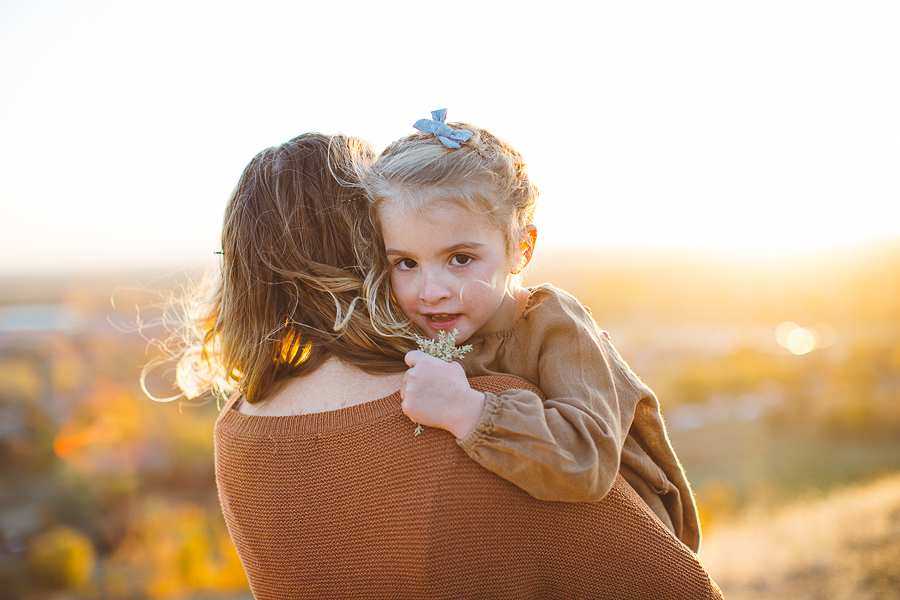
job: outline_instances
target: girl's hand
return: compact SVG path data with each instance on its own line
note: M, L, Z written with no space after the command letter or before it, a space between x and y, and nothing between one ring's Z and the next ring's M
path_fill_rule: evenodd
M447 430L458 439L462 439L473 431L481 418L485 403L485 394L471 388L462 367L459 363L445 361L416 350L406 354L405 361L410 368L405 374L400 391L403 400L401 408L410 419L425 426L435 427Z

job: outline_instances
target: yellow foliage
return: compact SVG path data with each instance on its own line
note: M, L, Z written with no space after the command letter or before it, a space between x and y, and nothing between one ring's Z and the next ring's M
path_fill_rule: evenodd
M54 392L58 394L72 394L84 380L85 366L74 345L70 340L60 337L52 341L53 347L53 355L50 374Z
M160 502L147 503L142 518L136 521L113 558L114 563L143 574L146 579L141 592L153 598L174 598L205 593L246 591L248 587L243 568L220 514L216 511L206 513L199 507L188 504L173 506Z
M732 483L718 479L710 479L696 493L696 500L702 528L704 532L710 531L712 526L722 520L734 515L738 505L738 496L735 487Z
M61 458L83 469L94 470L100 465L114 463L124 468L136 468L145 447L146 430L141 402L133 394L111 381L101 380L96 386L91 395L62 426L54 442L54 452Z
M86 536L77 530L68 527L58 526L33 538L28 545L27 562L29 571L34 580L43 586L57 589L76 590L82 587L89 581L94 568L96 556L92 543Z
M20 360L7 360L0 362L0 372L2 376L0 380L0 399L19 399L29 402L33 402L40 398L42 386L41 376L38 374L36 366L32 361Z

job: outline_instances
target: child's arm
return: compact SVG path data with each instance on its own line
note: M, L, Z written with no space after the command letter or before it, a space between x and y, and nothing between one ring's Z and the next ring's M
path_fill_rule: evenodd
M475 461L541 499L568 501L598 501L608 492L618 473L623 447L636 412L659 410L655 397L620 358L591 318L572 298L570 303L563 297L560 306L532 314L529 328L517 330L499 351L497 359L488 359L489 369L520 376L538 385L548 398L544 401L526 390L510 390L497 395L487 393L485 409L476 429L459 444ZM661 482L665 476L656 468ZM476 369L471 375L483 374ZM472 365L465 359L467 370Z

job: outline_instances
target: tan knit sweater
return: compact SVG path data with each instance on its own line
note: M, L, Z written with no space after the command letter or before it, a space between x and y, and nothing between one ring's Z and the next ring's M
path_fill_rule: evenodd
M229 403L216 423L216 470L221 506L256 599L347 598L512 598L704 599L723 597L692 551L671 535L622 478L617 478L608 495L596 504L544 502L474 463L445 431L430 428L414 437L414 424L401 412L399 393L386 398L334 411L287 417L258 417L241 414ZM494 394L510 387L528 387L522 380L489 377L472 380L472 386Z
M468 376L513 375L535 384L546 396L545 400L530 391L512 390L488 398L482 418L473 432L459 443L474 460L540 499L562 501L595 501L603 497L620 473L665 524L689 547L697 552L700 541L699 519L690 485L670 443L655 395L631 370L577 299L547 284L532 288L525 311L508 330L466 340L474 348L461 359Z

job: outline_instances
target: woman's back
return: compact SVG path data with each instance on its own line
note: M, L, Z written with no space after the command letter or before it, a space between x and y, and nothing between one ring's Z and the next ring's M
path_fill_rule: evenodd
M694 554L669 533L621 478L602 502L591 504L541 502L473 462L447 432L430 428L416 438L413 424L401 413L399 394L335 411L287 417L249 417L227 407L216 425L216 460L220 497L225 516L257 598L355 597L366 598L717 598L722 596ZM481 378L472 384L488 392L523 386L523 381L506 378Z

